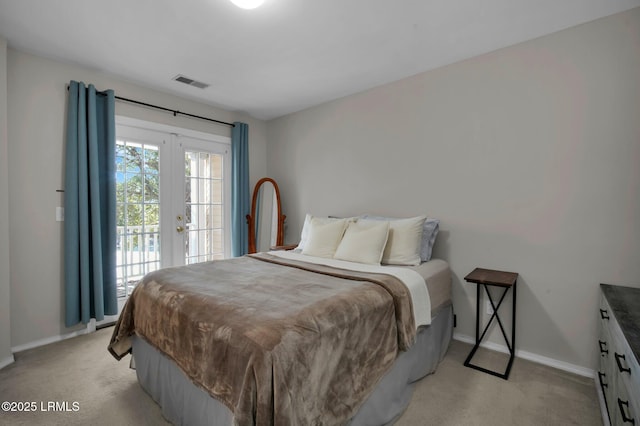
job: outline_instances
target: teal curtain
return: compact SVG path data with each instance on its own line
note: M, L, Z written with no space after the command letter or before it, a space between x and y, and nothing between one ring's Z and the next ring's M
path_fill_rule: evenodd
M71 81L69 87L66 138L64 247L65 299L65 323L68 328L81 322L86 324L93 318L100 322L107 315L118 314L116 284L116 237L115 214L115 100L113 91L97 92L93 85L86 86L82 83Z
M232 243L232 257L242 256L248 252L248 229L246 217L250 212L249 160L249 154L248 135L249 131L247 123L235 122L232 131L231 139L232 157L232 180L231 184L232 196L232 231L231 235Z

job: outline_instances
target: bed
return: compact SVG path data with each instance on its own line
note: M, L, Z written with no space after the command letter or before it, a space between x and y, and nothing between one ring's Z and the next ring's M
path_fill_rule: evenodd
M255 425L292 424L317 424L384 425L393 423L410 402L414 382L434 371L448 348L452 333L451 276L447 262L436 259L410 266L388 265L349 260L350 255L361 257L370 247L372 234L367 231L367 244L340 251L339 247L356 226L346 222L333 243L332 256L313 256L327 247L312 238L309 245L296 251L277 251L162 270L147 275L136 287L118 320L108 349L118 360L130 352L140 384L162 408L163 415L174 424ZM388 224L386 236L377 243L379 252L388 246ZM360 231L369 229L361 219Z

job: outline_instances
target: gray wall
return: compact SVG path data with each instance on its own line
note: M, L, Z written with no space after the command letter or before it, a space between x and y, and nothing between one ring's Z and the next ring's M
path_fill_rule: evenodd
M71 329L64 328L62 249L62 222L55 222L55 207L63 205L63 197L55 190L63 187L64 137L66 102L66 85L71 79L95 84L98 89L114 89L117 95L148 102L191 113L230 122L238 120L249 124L250 144L251 181L255 182L266 173L266 123L241 114L225 111L181 98L141 87L92 70L8 49L7 73L8 79L8 175L10 183L7 203L1 202L3 210L8 203L9 213L9 245L11 261L10 296L11 328L11 347L15 348L54 339L84 328L79 326ZM211 133L231 135L228 127L117 102L115 114ZM0 275L0 315L8 315L9 309L3 309L10 299L3 296L9 291L4 266ZM0 168L0 200L6 200L6 166ZM6 214L0 208L0 241L6 242ZM5 321L3 316L0 328L0 361L6 342ZM5 249L0 248L0 262L6 262ZM6 145L0 135L0 147ZM1 77L6 67L0 67Z
M476 266L519 272L517 346L519 350L589 370L595 367L596 312L599 282L640 286L640 44L640 8L622 13L367 91L268 122L268 171L279 183L288 224L286 241L297 242L305 213L347 215L367 212L405 217L426 213L442 220L434 255L449 261L453 271L453 298L458 320L457 334L474 336L476 288L462 279ZM503 346L505 341L494 331L490 341Z
M13 360L11 349L10 310L10 281L9 258L9 224L8 201L9 176L8 171L7 142L7 80L6 75L7 45L4 40L0 38L0 368Z

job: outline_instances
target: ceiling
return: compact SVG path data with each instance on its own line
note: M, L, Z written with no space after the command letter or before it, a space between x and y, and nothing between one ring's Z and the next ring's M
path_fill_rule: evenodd
M0 37L6 39L10 48L89 67L129 81L232 111L243 111L257 118L267 120L386 83L632 8L640 6L640 0L269 0L256 10L237 9L229 0L0 0ZM200 89L171 80L178 74L209 84L208 88Z

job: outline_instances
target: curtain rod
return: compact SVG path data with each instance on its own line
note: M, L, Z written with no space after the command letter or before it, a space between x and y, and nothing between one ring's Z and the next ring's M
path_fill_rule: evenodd
M182 115L203 120L214 122L220 124L226 125L232 127L236 127L233 123L226 122L206 117L196 115L175 110L161 106L135 100L114 95L115 99L120 101L127 102L169 112L173 113L174 117L178 115ZM96 91L96 93L101 95L105 95L105 92ZM69 85L67 85L67 90L69 90Z

